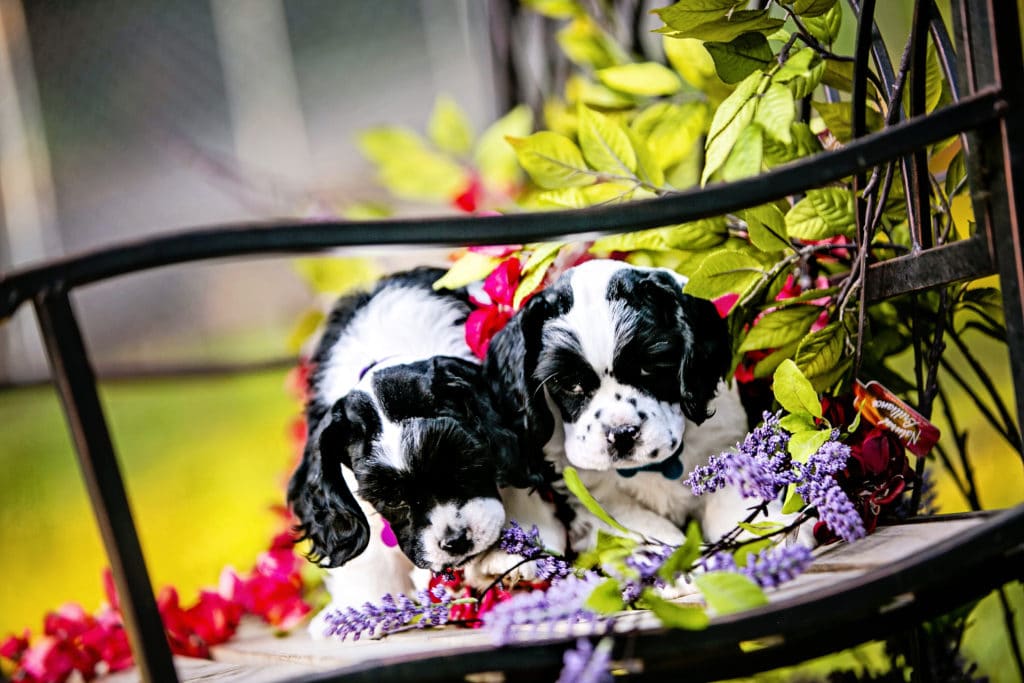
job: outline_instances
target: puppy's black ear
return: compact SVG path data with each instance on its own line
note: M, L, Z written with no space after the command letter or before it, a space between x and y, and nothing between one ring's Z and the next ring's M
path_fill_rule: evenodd
M682 309L680 327L684 342L684 347L679 376L683 412L690 419L699 424L712 415L709 405L714 398L719 384L728 372L731 361L731 347L728 327L711 301L680 293Z
M452 357L436 357L431 360L433 367L431 393L442 402L458 406L455 417L472 420L474 429L487 444L496 468L497 482L500 487L511 486L522 488L538 486L544 482L540 472L533 472L520 453L520 445L515 434L504 426L487 388L482 367L469 361Z
M679 373L681 406L686 417L699 424L711 416L709 405L714 398L720 381L728 371L731 358L731 349L728 328L711 302L682 293L685 281L666 271L653 271L640 283L639 290L647 301L654 304L655 311L662 316L661 323L675 327L681 338L683 347Z
M299 528L302 540L308 539L313 543L308 559L325 567L338 567L362 553L368 544L369 536L368 522L358 503L344 480L341 467L351 465L348 447L350 425L345 412L345 399L341 399L317 421L311 419L302 460L289 482L288 499L294 512L300 521ZM317 415L311 411L311 418Z
M554 420L548 408L542 387L534 377L541 346L544 323L556 315L559 309L557 285L533 296L497 335L491 340L484 365L485 375L489 385L490 393L504 426L518 436L520 465L527 474L526 480L534 482L543 480L549 468L543 456L543 446L550 438L554 428Z

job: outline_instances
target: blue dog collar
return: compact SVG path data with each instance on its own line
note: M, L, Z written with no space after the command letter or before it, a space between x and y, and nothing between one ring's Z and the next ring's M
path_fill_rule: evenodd
M684 471L684 467L681 461L682 447L674 453L674 454L665 460L660 462L635 468L630 468L616 469L615 472L619 475L625 478L631 478L640 472L658 472L667 479L672 480L676 480L680 478Z

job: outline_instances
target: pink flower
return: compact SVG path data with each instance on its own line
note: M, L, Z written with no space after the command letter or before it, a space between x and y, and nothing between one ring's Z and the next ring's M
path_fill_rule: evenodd
M20 663L27 680L40 683L63 683L74 671L78 670L87 681L94 677L92 662L85 661L68 642L54 636L46 636L30 647L23 655Z
M468 213L474 213L477 209L484 196L484 189L478 176L474 173L470 178L469 183L462 192L455 196L452 200L453 206Z
M523 245L515 244L509 245L485 245L468 247L467 251L497 258L505 258L523 249Z
M719 315L723 319L727 317L739 299L739 295L735 293L728 293L713 300L713 302Z
M228 600L217 593L208 591L200 591L198 603L186 611L186 618L191 627L193 633L207 645L213 645L225 642L231 638L237 629L243 611L241 605Z
M19 661L24 653L29 647L30 630L25 629L22 636L17 636L12 634L0 644L0 658L3 658L14 661Z
M490 300L486 302L473 299L473 303L479 307L467 317L465 336L468 347L481 359L485 357L490 341L507 323L514 313L513 304L516 290L520 284L521 266L519 258L511 257L504 261L484 280L483 289Z

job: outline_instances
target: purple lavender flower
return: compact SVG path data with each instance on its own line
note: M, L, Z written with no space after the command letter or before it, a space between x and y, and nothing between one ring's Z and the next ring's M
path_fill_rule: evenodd
M764 412L764 422L747 435L743 442L736 445L736 452L726 452L710 458L707 465L695 468L685 480L696 496L712 492L731 484L736 486L744 497L771 500L777 497L782 488L794 480L794 473L787 451L789 436L779 425L780 415Z
M706 572L719 571L730 571L735 572L739 570L732 554L724 551L719 551L699 562Z
M548 590L516 594L510 599L498 604L483 616L485 627L495 633L499 644L506 644L514 639L513 629L517 626L552 624L557 621L566 621L570 623L591 622L598 620L598 615L584 607L584 603L602 579L597 574L589 573L582 578L571 575L552 583Z
M623 602L627 605L633 604L641 595L643 588L641 581L632 580L628 580L621 583L622 589L621 593Z
M431 592L424 590L417 594L416 599L411 598L404 594L393 595L387 594L377 604L366 602L360 610L350 607L329 613L326 617L325 637L336 637L343 640L350 636L356 641L363 635L380 636L389 634L414 623L419 628L442 625L447 623L453 598L440 585L441 591L434 590L433 595L439 602L433 602Z
M846 542L852 542L867 535L862 518L853 504L834 478L829 475L810 479L798 485L796 490L808 504L816 508L820 519L838 536Z
M608 637L601 640L596 649L588 639L579 638L575 648L566 650L563 657L563 668L556 683L610 683L614 679L609 671L611 653L611 641Z
M662 566L675 549L673 546L647 546L636 549L625 560L625 565L636 572L640 580L649 580L655 578Z
M507 553L521 556L527 559L535 559L545 552L540 538L539 529L535 526L527 533L515 520L511 520L508 527L503 530L499 540L499 547Z
M746 566L740 571L752 579L763 588L775 587L791 580L805 571L810 564L813 558L810 550L802 545L797 544L790 546L777 546L765 549L756 555L752 553L747 556Z
M536 579L543 581L552 581L564 578L572 572L572 568L570 564L563 559L551 556L546 556L536 559Z

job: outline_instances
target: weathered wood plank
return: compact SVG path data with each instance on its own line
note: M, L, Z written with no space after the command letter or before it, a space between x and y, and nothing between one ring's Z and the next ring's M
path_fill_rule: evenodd
M314 671L313 667L294 664L251 664L247 665L176 656L173 661L179 680L183 683L227 683L231 682L246 683L274 683L291 679ZM139 671L134 668L101 678L102 683L135 683L142 680Z
M472 651L487 651L495 646L490 634L479 630L452 628L417 630L396 634L383 639L339 642L313 640L302 627L286 637L278 637L260 622L245 621L233 641L211 648L215 662L175 659L184 680L247 681L276 681L308 671L329 669L386 659L434 656L448 652L454 656ZM879 528L874 534L853 544L836 544L817 549L814 563L808 572L780 588L766 591L772 602L822 590L853 579L874 568L914 554L933 544L956 535L982 522L983 518L957 518ZM659 629L659 624L649 612L634 610L616 624L615 631ZM591 625L581 625L571 628L563 624L538 632L525 631L517 635L524 641L549 639L553 635L583 634L591 631ZM680 602L692 602L700 598L695 595L681 598ZM137 679L112 677L107 679L119 683ZM260 678L252 678L258 671Z

